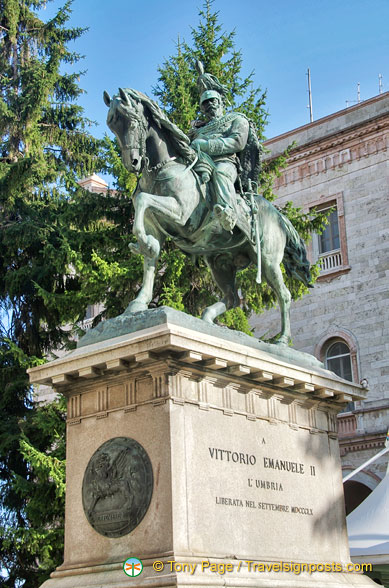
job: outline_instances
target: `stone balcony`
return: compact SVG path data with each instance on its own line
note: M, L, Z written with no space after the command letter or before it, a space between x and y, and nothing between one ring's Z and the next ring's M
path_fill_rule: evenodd
M333 271L337 269L342 267L343 263L342 262L342 257L341 250L340 249L336 250L320 254L320 261L321 269L322 273L327 272Z

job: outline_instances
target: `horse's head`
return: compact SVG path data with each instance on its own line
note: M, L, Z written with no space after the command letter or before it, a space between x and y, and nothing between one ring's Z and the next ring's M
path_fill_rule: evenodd
M107 124L117 138L121 149L122 159L124 165L128 171L138 174L142 171L145 163L146 151L147 123L144 113L144 108L134 92L128 89L124 90L119 87L119 94L115 96L111 99L108 93L104 90L104 102L109 108L107 119Z

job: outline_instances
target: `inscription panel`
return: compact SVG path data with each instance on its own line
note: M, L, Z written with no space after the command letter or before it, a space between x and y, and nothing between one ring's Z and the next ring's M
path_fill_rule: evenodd
M222 555L231 552L240 557L296 558L317 561L329 558L336 562L347 557L345 550L343 500L339 457L332 453L326 433L310 434L309 430L290 428L288 424L244 419L238 416L229 417L213 412L196 417L197 427L186 426L186 457L189 464L188 501L193 507L189 511L189 523L190 549ZM188 408L185 419L191 420L192 411ZM213 534L207 527L212 520ZM214 541L215 536L224 540ZM300 538L296 545L296 534Z

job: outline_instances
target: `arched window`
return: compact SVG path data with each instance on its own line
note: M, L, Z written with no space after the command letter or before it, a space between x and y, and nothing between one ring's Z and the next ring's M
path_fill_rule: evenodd
M351 357L351 353L347 344L343 341L338 340L329 345L326 351L325 358L325 364L327 368L335 373L342 378L346 380L352 381L353 379Z
M357 351L357 342L353 334L345 329L339 328L329 333L327 332L320 340L315 349L315 354L324 364L327 369L333 372L343 379L355 382L359 382ZM349 412L355 409L355 402L349 402L342 412Z
M358 346L356 338L348 329L338 328L337 329L329 331L322 336L315 348L315 355L319 360L323 362L326 368L332 371L344 379L355 382L359 382L361 376L358 369Z

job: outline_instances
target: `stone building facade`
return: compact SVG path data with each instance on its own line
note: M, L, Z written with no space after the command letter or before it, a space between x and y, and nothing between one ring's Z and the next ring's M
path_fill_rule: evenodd
M331 209L330 223L322 236L314 235L308 247L309 260L321 263L321 274L312 291L299 301L292 303L291 320L294 347L317 356L332 370L369 388L367 400L355 403L339 416L339 435L343 469L345 475L383 449L389 424L389 132L389 91L361 103L269 140L264 144L270 151L267 158L275 157L295 142L285 169L276 182L277 205L281 207L289 200L307 213L312 209ZM368 466L345 485L346 509L350 511L375 488L386 472L388 458L388 454ZM256 336L271 336L279 331L279 309L251 318Z

